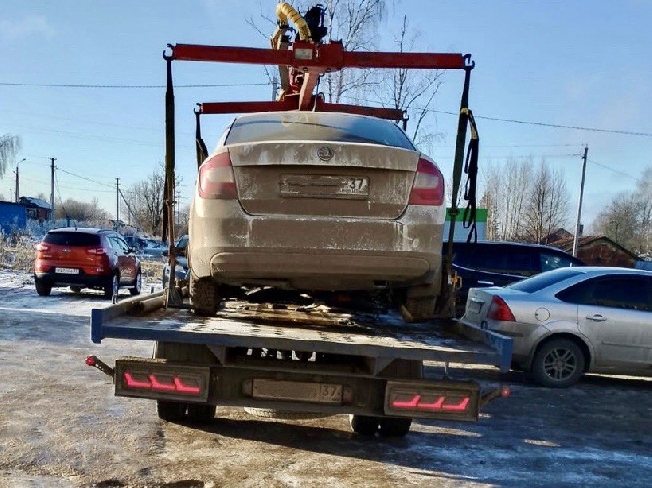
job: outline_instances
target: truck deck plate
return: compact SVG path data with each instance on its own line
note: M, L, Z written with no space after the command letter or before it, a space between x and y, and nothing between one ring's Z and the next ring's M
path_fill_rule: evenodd
M503 369L509 368L511 353L511 340L490 331L471 330L459 323L452 325L442 320L407 325L398 313L371 314L334 311L322 305L315 307L292 306L280 308L270 304L255 304L239 301L231 301L214 317L198 317L186 309L161 309L139 316L130 315L120 303L103 309L93 309L91 317L91 338L95 344L106 338L113 338L216 345L230 347L265 348L365 356L495 365Z

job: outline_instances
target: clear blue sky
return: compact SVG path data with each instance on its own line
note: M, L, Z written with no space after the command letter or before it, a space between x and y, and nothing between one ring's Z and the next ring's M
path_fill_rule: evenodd
M596 1L401 1L390 2L379 45L389 51L398 20L406 13L412 27L420 31L418 50L471 53L477 64L472 77L470 104L476 116L563 125L647 133L637 136L480 119L481 165L511 157L532 156L536 162L543 157L553 166L563 169L572 200L572 223L579 193L582 144L590 146L582 220L587 226L616 193L633 189L644 168L652 165L652 28L652 3L645 0ZM164 85L165 65L161 55L168 42L267 47L267 41L246 24L247 17L273 16L276 1L250 0L231 2L214 0L158 1L4 0L0 15L0 132L22 136L21 195L49 194L49 157L57 157L58 198L86 200L98 197L103 208L115 213L115 177L119 177L124 188L148 176L164 158L164 88L60 88L41 86L49 84L102 85ZM177 162L183 181L181 201L189 204L195 176L193 107L199 101L270 99L271 91L261 67L176 63L174 67L176 84L224 84L228 87L177 90ZM433 129L445 135L430 154L440 163L446 175L450 175L457 118L439 112ZM444 112L458 110L462 78L460 72L447 75L435 108ZM214 116L205 127L205 139L211 149L229 117ZM15 179L11 167L0 182L0 194L12 199Z

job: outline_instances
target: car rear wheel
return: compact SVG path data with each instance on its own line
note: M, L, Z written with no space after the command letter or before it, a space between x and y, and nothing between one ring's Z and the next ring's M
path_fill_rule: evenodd
M104 298L112 299L113 296L118 294L119 284L119 277L117 273L114 273L110 281L105 285L104 290Z
M38 295L41 296L48 296L50 295L52 286L49 284L39 279L35 279L35 287Z
M559 338L544 343L535 354L531 369L531 373L535 381L543 386L561 388L567 387L576 383L584 373L585 365L585 358L583 353L579 346L571 340L567 339Z
M190 293L191 307L195 314L202 316L213 316L217 312L220 300L217 283L211 278L196 278L191 274L190 281Z
M129 291L130 291L131 295L138 295L141 293L142 285L142 274L140 268L137 273L136 277L134 281L134 285L131 287Z
M437 298L437 288L435 284L430 284L411 287L406 290L405 298L401 306L401 313L405 322L415 322L428 320L433 317Z

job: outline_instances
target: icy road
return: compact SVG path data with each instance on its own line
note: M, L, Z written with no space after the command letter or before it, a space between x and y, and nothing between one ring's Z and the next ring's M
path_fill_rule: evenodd
M84 357L92 353L112 364L116 357L124 355L150 356L152 344L109 339L97 346L90 342L89 310L108 303L92 291L78 296L65 289L54 289L51 297L37 297L31 276L0 271L0 486L37 487L118 486L219 487L342 486L495 486L552 485L649 486L652 478L652 379L591 376L572 389L558 391L534 386L516 372L502 378L493 370L468 370L489 382L507 381L513 396L489 404L478 424L415 422L408 437L398 440L357 438L349 432L347 417L340 416L316 420L278 421L252 417L238 409L219 409L212 426L198 430L159 421L152 401L113 397L109 378L84 364Z

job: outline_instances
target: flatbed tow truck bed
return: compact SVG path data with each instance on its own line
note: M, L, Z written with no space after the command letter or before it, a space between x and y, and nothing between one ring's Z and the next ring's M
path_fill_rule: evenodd
M485 364L496 366L503 372L509 370L511 359L511 339L487 330L481 330L451 321L434 321L417 324L406 324L397 312L378 314L359 312L333 311L324 306L308 307L239 301L231 301L214 317L198 317L186 309L169 309L161 308L145 314L129 313L129 307L93 309L91 321L91 339L96 344L107 338L159 341L232 347L262 348L307 351L358 356L367 356L451 363Z

